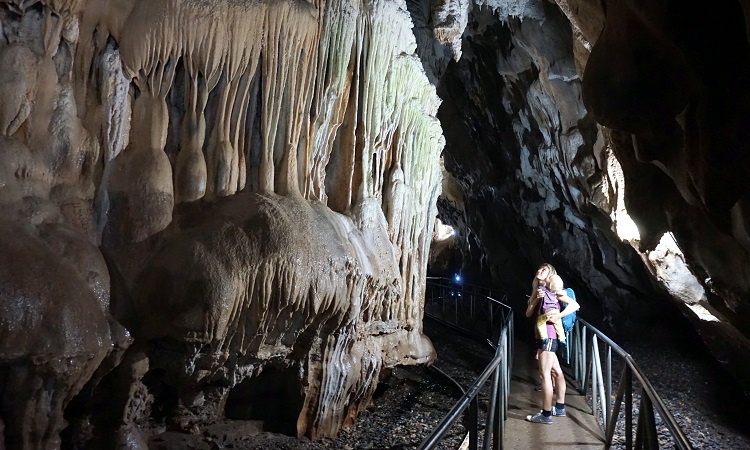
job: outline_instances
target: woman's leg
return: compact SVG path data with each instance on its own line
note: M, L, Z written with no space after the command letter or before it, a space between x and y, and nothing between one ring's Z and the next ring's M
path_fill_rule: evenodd
M542 409L545 411L551 411L552 405L553 389L551 376L551 372L557 359L555 353L550 351L542 351L539 357L539 361L540 375L542 379L542 390L543 400ZM559 361L556 366L559 368Z
M552 377L551 372L557 360L555 353L557 345L557 339L552 340L547 339L540 348L542 351L537 353L540 377L542 382L542 387L543 403L542 405L543 411L536 414L527 416L526 420L535 423L552 424L553 422L551 417L553 405L552 402L553 392Z
M551 368L553 369L554 373L554 381L556 392L556 399L557 403L565 404L566 383L565 378L558 359L556 354L551 352L545 352L550 353L553 360Z

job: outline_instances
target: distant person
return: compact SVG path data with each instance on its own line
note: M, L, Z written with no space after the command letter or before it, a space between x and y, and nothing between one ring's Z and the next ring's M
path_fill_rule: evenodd
M546 314L546 338L535 326L536 344L536 358L538 362L543 396L542 409L539 413L527 416L526 419L534 423L553 424L552 415L566 417L565 404L566 381L556 353L559 342L558 336L564 337L564 333L558 334L555 324L560 322L561 318L577 311L580 307L576 301L567 296L563 288L563 282L552 265L545 263L540 266L532 283L532 291L527 304L526 316L531 317L540 313L540 304L549 293L553 293L555 299L567 305L563 310L558 304L558 312L551 312ZM553 394L556 394L556 402L553 406ZM554 378L554 393L553 390L553 376Z

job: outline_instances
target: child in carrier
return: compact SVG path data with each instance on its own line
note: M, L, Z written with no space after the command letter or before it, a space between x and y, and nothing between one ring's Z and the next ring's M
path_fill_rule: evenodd
M536 325L539 338L544 342L549 338L547 331L548 316L552 314L560 314L560 305L557 299L558 295L565 295L563 288L562 283L553 281L548 288L541 286L538 287L543 293L540 303ZM561 321L551 323L554 327L558 339L561 344L565 344L565 332Z

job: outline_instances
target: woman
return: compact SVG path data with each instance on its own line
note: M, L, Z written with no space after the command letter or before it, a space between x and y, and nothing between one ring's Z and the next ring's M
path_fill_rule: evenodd
M566 304L565 310L561 308L556 312L550 312L547 316L547 337L541 336L536 326L536 358L538 362L543 396L542 411L534 415L526 416L527 420L535 423L552 424L552 415L566 417L565 406L565 399L566 383L556 352L559 340L554 324L580 308L576 301L567 296L563 288L563 282L552 265L545 263L540 266L532 283L532 291L527 305L526 316L531 317L539 313L540 303L545 297L554 296L558 301ZM556 390L556 403L552 405L553 393L553 376Z

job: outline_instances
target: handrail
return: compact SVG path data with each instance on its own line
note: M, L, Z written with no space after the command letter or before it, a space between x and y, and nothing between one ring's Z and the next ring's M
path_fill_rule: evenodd
M476 293L476 289L441 279L428 279L425 301L425 313L440 321L476 335L478 330L466 326L474 327L479 323L490 338L499 335L495 349L495 355L479 377L446 415L438 426L419 446L420 450L433 449L459 419L465 410L469 407L469 450L478 450L479 441L478 394L492 375L492 390L484 427L483 450L500 450L503 445L512 367L513 317L511 308L495 299ZM500 312L500 321L496 322L498 312Z
M502 322L512 308L505 303L506 296L502 295L502 301L492 297L493 290L468 284L457 283L450 279L445 278L427 277L425 296L425 314L483 340L487 338L496 341L502 328Z
M483 449L499 450L503 448L512 363L513 319L512 309L504 303L484 294L492 292L486 288L456 283L452 280L440 278L428 278L425 297L425 314L480 338L489 336L491 345L497 335L496 354L482 373L431 434L421 444L419 449L433 449L465 411L469 408L469 449L477 450L479 442L478 393L493 373L492 393L486 419ZM658 412L671 434L677 449L692 450L692 445L651 384L629 354L606 335L579 317L568 339L571 346L573 377L585 397L590 383L592 391L592 413L599 418L605 437L605 448L611 447L621 405L624 401L626 448L659 449L654 410ZM612 350L625 361L616 400L612 403ZM641 386L641 403L639 407L635 443L632 436L633 422L632 380L634 376ZM599 341L603 343L606 353L605 365L603 369Z
M609 448L612 444L621 404L625 402L625 427L626 449L633 449L632 428L632 376L641 384L641 401L636 431L635 448L659 449L654 412L655 407L670 432L677 448L688 450L693 448L688 439L651 384L637 365L631 355L624 350L607 336L584 320L579 318L574 327L569 341L574 348L572 349L573 359L571 363L574 379L579 383L581 394L587 395L589 382L592 390L592 408L594 415L601 419L605 436L605 448ZM612 350L625 361L615 404L611 403L612 393ZM602 370L602 360L598 343L600 339L607 348L606 357L606 372ZM586 343L590 334L590 345ZM604 377L606 373L606 387Z
M503 294L501 295L504 299L506 296L502 290L490 288L485 286L477 285L460 281L456 281L452 279L443 277L426 277L427 283L436 286L443 286L480 296L493 298L499 296L498 294ZM510 308L507 304L503 306Z

